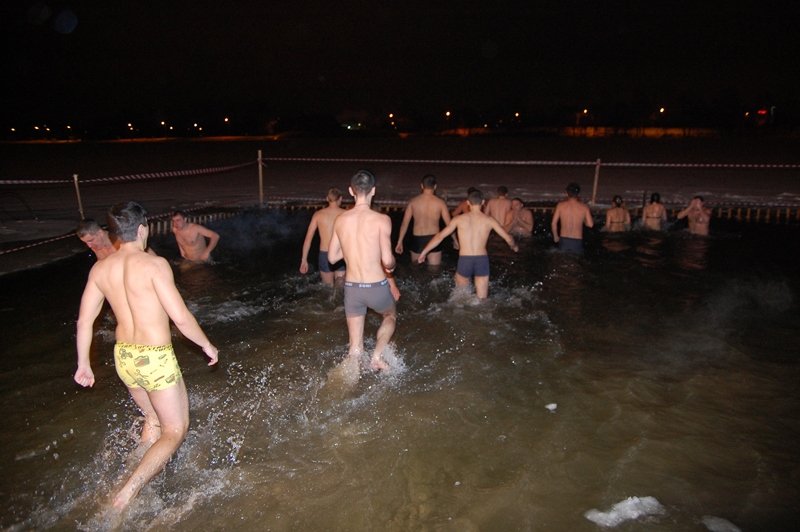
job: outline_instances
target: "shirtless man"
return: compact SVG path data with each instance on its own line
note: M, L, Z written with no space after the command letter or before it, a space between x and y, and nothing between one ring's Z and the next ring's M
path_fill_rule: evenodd
M651 195L650 202L643 210L642 217L643 227L646 229L656 231L661 231L663 226L667 220L667 212L660 200L660 194L655 192Z
M630 229L631 221L629 212L623 205L623 200L621 196L615 195L613 199L613 206L606 211L606 217L604 229L608 232L623 232Z
M516 238L524 238L532 235L534 224L534 220L532 212L528 209L524 207L523 201L519 198L513 198L511 205L511 209L506 215L503 227L507 232Z
M305 274L309 271L308 256L314 235L318 230L320 238L318 266L322 283L333 286L335 279L343 279L345 272L344 262L335 266L335 270L331 271L331 265L328 261L328 247L333 231L334 220L346 210L341 208L342 194L338 188L329 188L327 195L328 206L315 212L309 224L303 246L299 272Z
M348 360L356 365L364 349L363 345L364 327L367 310L371 309L382 315L382 322L377 332L376 344L371 359L371 367L376 371L386 370L390 367L382 357L383 352L394 332L396 323L396 308L387 277L391 277L396 265L391 246L391 219L386 215L373 211L370 206L376 191L374 175L365 170L361 170L352 177L349 192L355 199L355 206L339 216L334 223L333 233L328 250L329 260L334 262L343 259L346 263L344 291L344 305L349 337Z
M101 227L94 219L86 219L80 222L76 230L76 234L81 241L85 243L88 248L94 252L98 261L103 259L114 253L117 249L111 241L108 232Z
M712 211L704 206L703 198L700 196L695 196L687 207L677 214L678 219L688 218L688 228L690 233L699 236L709 236L709 224Z
M421 193L410 200L406 208L400 229L395 251L399 254L403 253L403 242L410 223L413 218L414 225L412 234L413 238L410 252L412 264L416 262L421 251L434 235L440 231L439 219L443 220L446 226L451 219L446 203L442 199L435 195L437 185L435 176L428 174L423 177L421 183ZM437 266L441 264L442 254L439 246L428 254L428 266ZM458 250L458 242L454 238L454 247Z
M210 258L210 254L218 244L220 238L218 233L198 224L187 222L185 213L181 211L176 211L172 217L172 230L174 234L182 257L187 260L194 262L209 262Z
M185 438L189 422L189 412L187 392L171 343L170 318L185 337L199 345L210 359L209 366L218 361L218 350L210 342L186 306L174 283L172 271L166 260L145 252L149 230L144 209L133 201L112 207L109 213L109 225L120 240L120 250L93 265L82 297L77 325L77 370L73 378L81 387L93 386L95 379L90 362L90 351L93 335L93 325L102 308L104 300L108 300L116 318L114 358L117 373L145 417L140 443L146 451L141 461L125 484L113 499L113 506L118 510L124 509L148 481L161 471Z
M560 250L574 253L583 253L583 229L584 225L589 228L593 228L593 220L590 209L579 199L580 187L577 183L571 183L566 187L567 199L559 202L555 209L551 224L551 228L554 242L558 244Z
M507 187L503 186L499 186L497 189L498 196L487 201L485 205L485 213L493 218L501 224L505 223L506 216L512 207L512 201L507 197L508 191Z
M516 253L519 249L514 240L495 219L482 212L483 196L481 192L476 190L469 195L470 212L454 217L446 227L434 236L422 251L418 259L418 263L423 263L427 254L449 235L457 231L460 246L458 263L455 278L456 287L467 287L474 280L476 295L479 299L487 299L488 293L490 267L486 244L492 229L506 241L510 248Z

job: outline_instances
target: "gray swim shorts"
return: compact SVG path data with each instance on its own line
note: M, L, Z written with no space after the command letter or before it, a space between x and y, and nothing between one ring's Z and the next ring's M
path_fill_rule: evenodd
M395 304L389 286L388 280L384 279L383 281L372 283L362 283L346 281L344 284L344 301L345 313L347 317L365 316L368 308L380 313L390 310Z

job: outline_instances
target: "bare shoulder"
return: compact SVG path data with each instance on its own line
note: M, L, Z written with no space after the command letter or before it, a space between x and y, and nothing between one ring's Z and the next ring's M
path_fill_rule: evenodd
M143 252L140 254L137 253L136 258L137 262L142 268L146 268L152 275L161 275L168 274L171 278L172 274L172 270L167 260L163 257Z

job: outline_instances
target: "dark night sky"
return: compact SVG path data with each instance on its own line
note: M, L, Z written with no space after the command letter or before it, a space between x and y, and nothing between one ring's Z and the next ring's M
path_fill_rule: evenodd
M8 0L0 8L4 38L2 99L4 120L88 120L126 115L153 116L190 112L337 113L345 109L420 112L463 107L484 111L517 107L537 112L560 106L672 105L695 102L797 107L800 91L800 9L797 2L741 1L536 1L332 1L152 2L106 0L25 2ZM74 12L77 23L72 32L69 17L60 14L65 8Z

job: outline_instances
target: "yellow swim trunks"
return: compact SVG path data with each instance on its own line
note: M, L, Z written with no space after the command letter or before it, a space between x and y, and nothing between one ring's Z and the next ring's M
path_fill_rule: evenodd
M125 385L131 388L142 388L149 392L167 388L177 383L182 376L171 344L160 346L154 346L123 343L116 343L114 349L115 366L118 375Z

